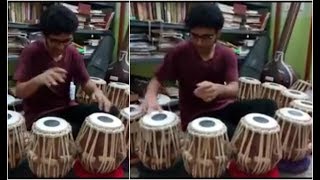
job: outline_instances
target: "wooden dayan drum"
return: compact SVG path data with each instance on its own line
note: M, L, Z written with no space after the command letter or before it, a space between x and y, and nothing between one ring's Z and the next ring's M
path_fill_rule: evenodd
M202 117L194 120L188 125L188 136L183 147L183 151L182 155L186 171L194 177L205 178L209 178L220 177L225 172L229 158L228 152L228 148L229 140L227 134L227 127L219 120L214 118L206 117Z
M295 90L289 89L285 90L284 89L281 93L280 100L281 106L279 108L285 107L289 107L290 102L296 99L298 99L305 100L309 98L309 96L305 93Z
M139 122L139 129L137 144L138 149L137 154L139 158L142 162L144 166L150 169L155 170L162 170L167 169L175 165L180 158L181 146L180 138L181 128L180 120L177 115L171 112L167 111L155 111L142 117L142 118Z
M280 125L281 129L280 135L283 154L283 159L293 161L297 161L301 160L307 156L308 152L308 145L311 138L312 132L312 120L310 116L306 113L300 110L291 108L282 108L277 110L275 116Z
M280 135L280 127L276 120L266 115L258 113L250 113L243 117L242 117L232 138L231 143L235 151L236 157L236 163L239 169L244 172L250 174L264 174L268 172L274 168L280 160L282 156L281 152Z
M86 118L84 122L76 139L76 143L78 148L80 152L80 162L85 169L89 172L102 174L111 172L118 168L123 161L126 157L126 151L124 133L124 126L120 119L112 115L104 113L93 113Z
M297 80L297 81L293 83L293 85L289 88L292 89L297 90L303 92L307 91L308 89L312 87L311 83L308 82L300 79Z
M26 143L27 139L26 138L27 131L24 117L19 113L14 111L8 110L7 124L8 132L8 162L9 168L15 168L19 165L20 165L25 155Z
M129 101L130 91L129 93L127 92L130 87L129 85L124 83L118 82L110 82L107 87L106 93L108 98L114 106L115 106L119 109L122 109L126 107Z
M287 89L286 87L280 84L269 82L264 82L263 84L262 82L261 97L263 99L269 99L274 100L277 104L279 108L281 105L280 99L281 93L282 91Z
M63 119L56 117L45 117L38 120L33 124L32 129L32 136L27 153L28 160L30 169L36 176L41 177L60 178L65 176L72 168L76 153L75 145L73 140L72 131L71 127L69 123Z
M139 130L139 124L138 124L140 119L144 114L144 113L140 107L138 106L140 105L132 104L129 107L122 109L120 113L122 122L125 124L125 134L126 144L129 151L131 155L134 155L136 150L136 143L137 137ZM129 128L129 123L127 122L130 122L130 126ZM130 131L129 129L130 127Z
M289 107L290 107L301 110L307 113L312 117L313 109L313 103L311 101L307 100L296 99L296 100L291 101L290 105L289 103Z
M77 93L77 101L81 103L87 104L91 104L94 103L90 95L86 94L81 88L80 86ZM101 91L104 92L106 91L106 81L100 78L94 77L90 77L90 81L91 79Z
M238 95L238 99L241 100L247 100L256 99L260 97L261 82L259 80L249 77L240 77L239 80L239 86L240 84Z

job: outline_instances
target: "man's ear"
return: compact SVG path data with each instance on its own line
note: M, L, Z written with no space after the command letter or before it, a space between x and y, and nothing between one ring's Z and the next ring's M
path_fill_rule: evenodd
M218 30L216 34L217 34L217 39L219 39L221 35L221 30Z

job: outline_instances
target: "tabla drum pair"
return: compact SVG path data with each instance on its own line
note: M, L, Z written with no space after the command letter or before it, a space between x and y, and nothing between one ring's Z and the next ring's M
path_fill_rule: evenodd
M292 89L297 90L303 92L304 92L311 88L312 87L311 83L308 82L300 79L297 80L297 81L293 83L293 85L289 88Z
M280 104L279 108L285 107L289 107L290 104L293 100L298 99L303 100L307 100L309 97L306 93L295 90L290 89L286 89L281 92L280 99Z
M280 138L280 127L276 120L269 116L263 114L257 113L250 113L241 118L239 123L233 136L231 141L233 153L235 154L235 163L238 169L243 172L249 175L261 175L266 174L274 169L282 157L281 145Z
M282 104L280 100L281 96L281 92L287 89L286 87L280 84L275 83L271 82L264 82L263 84L262 82L261 97L263 99L269 99L274 100L277 104L278 107L281 107L281 103Z
M124 130L124 126L120 119L112 115L105 113L93 113L87 117L83 123L81 128L76 139L77 148L80 154L79 158L81 164L85 170L91 173L103 174L110 173L117 169L121 164L127 156L125 144Z
M312 138L312 118L306 113L300 110L292 108L282 108L277 110L275 116L279 123L281 127L281 132L280 136L282 148L283 156L282 160L278 164L279 169L284 172L295 173L301 173L309 168L311 162L308 156L311 150L309 146Z
M239 80L239 85L238 100L247 100L258 99L260 96L261 87L261 83L259 80L249 77L240 77Z
M9 168L13 169L18 167L21 163L22 161L25 157L26 148L28 143L29 137L26 127L25 120L23 116L19 113L14 111L8 110L7 118L8 138L8 160Z
M182 154L185 170L194 177L206 178L221 177L225 171L230 157L229 140L227 134L227 127L219 120L214 118L206 117L201 117L194 120L189 124L187 129L188 133L187 137L183 146Z
M276 111L276 115L275 116L279 123L281 127L281 131L280 135L282 147L283 155L283 159L289 159L287 160L297 161L302 159L306 157L308 150L308 145L311 138L312 132L312 118L306 113L300 110L292 108L286 108L282 108Z
M107 87L106 92L106 94L111 103L119 109L122 109L128 106L129 105L130 89L129 85L125 83L119 82L110 82Z
M35 122L32 126L32 131L31 135L30 142L27 149L27 155L29 166L31 170L37 177L50 178L60 178L65 176L72 168L76 154L76 149L72 134L72 130L70 124L63 119L56 117L43 117Z
M137 141L137 154L143 165L149 169L156 170L163 170L168 169L174 166L179 160L181 156L181 143L180 139L181 127L180 120L177 115L171 112L167 111L155 111L150 113L143 116L139 123L139 129Z
M89 94L85 93L85 90L84 92L80 86L77 93L77 101L81 103L87 104L91 104L95 102ZM90 77L90 80L95 83L96 87L97 86L104 94L106 90L106 81L100 78L94 77Z
M136 143L138 133L139 131L139 121L144 114L145 114L142 110L140 106L135 104L131 104L130 106L125 108L121 110L120 115L122 117L120 117L125 126L125 136L127 147L130 153L130 157L134 157L135 156L137 141Z

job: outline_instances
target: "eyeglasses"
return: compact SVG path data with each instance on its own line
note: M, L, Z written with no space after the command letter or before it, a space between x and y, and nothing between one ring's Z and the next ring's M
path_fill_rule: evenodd
M191 36L190 36L192 40L201 40L205 42L212 42L210 41L215 40L216 35L214 34L208 34L200 35L190 32Z
M64 40L62 40L50 37L47 37L47 38L51 43L59 45L61 44L66 45L70 45L72 43L73 39L72 37Z

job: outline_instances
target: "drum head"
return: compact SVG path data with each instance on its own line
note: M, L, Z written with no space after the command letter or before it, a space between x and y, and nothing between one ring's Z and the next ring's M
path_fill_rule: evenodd
M160 106L164 106L168 104L171 100L169 96L162 94L158 94L157 99L157 101Z
M108 85L108 86L113 87L119 89L129 89L129 85L125 83L119 82L110 82Z
M257 113L250 113L246 115L242 118L242 122L248 127L252 127L250 128L254 131L259 131L262 129L267 129L265 130L273 129L277 129L278 125L279 126L276 120L273 118L269 116L263 114Z
M20 120L21 120L23 116L19 113L14 111L8 110L7 113L7 126L10 127L21 123Z
M113 129L117 129L121 128L122 124L121 120L118 118L110 114L104 113L94 113L90 115L89 114L88 119L87 117L89 123L95 125L99 127Z
M309 110L310 111L312 111L313 107L313 103L311 101L307 100L295 99L297 100L293 100L291 103L292 106L294 106Z
M94 83L98 84L102 84L102 85L106 84L106 81L100 78L96 77L90 77L90 78Z
M281 90L280 91L287 89L286 87L280 84L275 83L271 82L266 82L262 83L262 86L266 88L277 90Z
M130 121L133 121L135 117L141 116L143 112L140 106L135 104L131 104L130 106L125 108L121 111L121 115L125 117L127 119L129 119L130 116Z
M308 124L312 122L311 119L310 115L300 110L294 108L284 107L286 108L282 108L278 110L277 110L276 114L281 118L286 121L292 122L294 123L303 124L308 123Z
M15 98L11 95L8 94L7 97L7 105L11 105L15 102Z
M298 99L308 99L309 97L306 93L296 90L288 89L283 91L282 92L282 93L284 96Z
M45 117L41 118L35 122L35 126L34 127L39 130L50 133L56 133L67 130L68 128L69 123L65 120L61 118L57 117L52 117L48 116L50 117Z
M192 129L200 133L213 133L217 135L220 135L226 132L227 130L227 129L224 123L218 119L210 117L201 117L194 120L189 124L188 130L190 133L189 129Z
M154 111L149 114L145 115L142 119L141 123L148 126L155 127L159 127L169 125L173 123L176 119L177 117L175 113L168 111Z
M262 83L258 80L250 77L241 77L240 76L239 81L242 82L250 84L260 84Z

